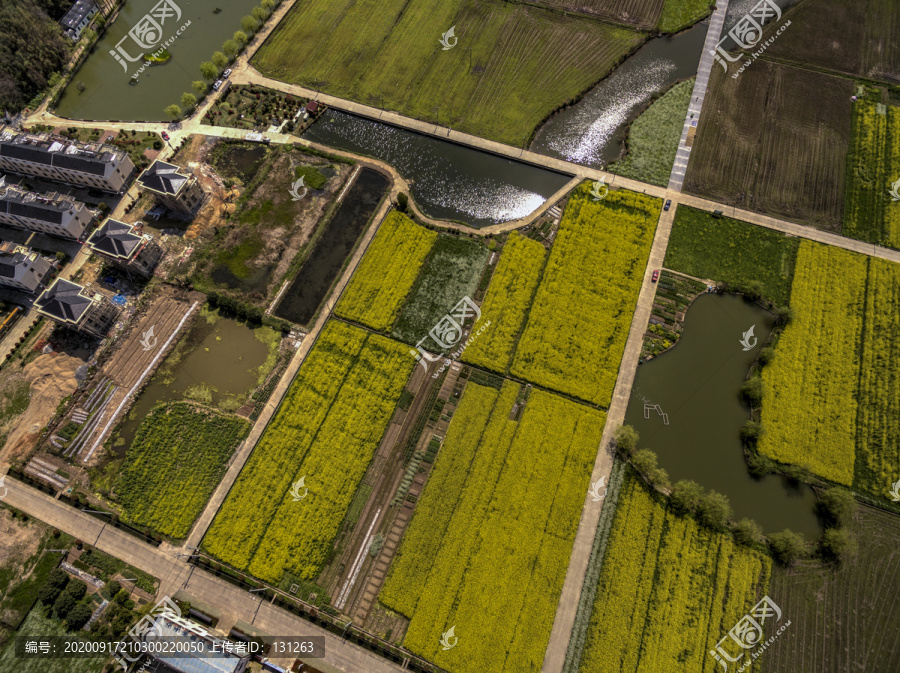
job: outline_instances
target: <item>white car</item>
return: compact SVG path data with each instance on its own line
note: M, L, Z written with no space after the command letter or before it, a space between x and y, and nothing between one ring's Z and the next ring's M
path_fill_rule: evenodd
M212 87L214 91L218 91L222 84L222 80L220 79L218 80L217 80L213 83Z
M222 74L222 78L226 78L231 75L232 70L231 68L227 68Z

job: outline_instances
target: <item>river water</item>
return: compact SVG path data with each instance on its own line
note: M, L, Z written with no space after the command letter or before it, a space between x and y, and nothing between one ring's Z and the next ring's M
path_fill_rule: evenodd
M619 157L624 150L627 126L651 99L653 95L665 91L678 81L695 77L708 27L708 20L704 20L691 28L676 35L652 39L590 91L576 104L555 114L538 131L530 147L532 151L588 166L599 167Z
M118 16L66 88L56 108L57 115L70 118L94 120L163 121L170 119L163 111L168 105L179 102L182 93L192 91L191 82L201 80L200 63L211 59L211 55L240 28L240 20L258 4L257 0L218 0L211 2L196 0L169 0L165 8L159 8L160 0L128 0L121 9ZM166 48L172 56L167 63L148 67L140 75L138 84L132 87L128 81L141 67L142 61L128 62L126 58L152 52L173 37L173 42ZM159 25L162 32L147 32L144 43L150 47L145 50L128 35L152 9L157 17L162 9L167 14ZM128 56L119 55L125 62L127 69L109 52L120 46ZM177 32L190 20L190 24L177 36ZM78 82L84 83L84 91L79 91Z
M681 479L690 479L729 497L736 519L751 518L761 525L767 534L789 528L815 539L821 531L814 510L816 498L807 486L792 487L783 477L772 475L759 479L752 478L747 468L739 435L741 427L749 418L749 410L739 398L739 389L773 326L770 314L736 296L707 294L699 297L688 310L682 336L674 349L639 366L626 415L626 423L632 425L640 435L639 448L649 448L658 454L660 466L667 470L673 483ZM744 351L740 342L743 334L752 326L758 341L753 349Z
M478 227L517 219L528 215L570 180L568 176L393 126L330 109L302 136L308 140L358 154L373 157L392 165L411 185L410 189L417 205L430 217L460 221Z

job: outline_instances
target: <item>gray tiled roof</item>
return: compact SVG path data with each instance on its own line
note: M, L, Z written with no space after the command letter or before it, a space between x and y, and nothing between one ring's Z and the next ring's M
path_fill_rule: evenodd
M88 242L92 249L109 256L124 259L129 259L142 240L142 236L133 232L133 226L110 218L94 232Z
M77 323L90 306L92 302L90 298L86 297L81 294L84 287L63 279L59 279L35 301L39 310L62 321Z
M188 180L190 176L179 173L180 167L166 162L157 160L142 174L138 178L138 182L144 187L160 193L176 195L182 187Z

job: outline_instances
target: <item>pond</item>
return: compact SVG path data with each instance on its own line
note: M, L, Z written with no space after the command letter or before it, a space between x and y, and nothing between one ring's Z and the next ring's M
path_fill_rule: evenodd
M639 448L649 448L658 454L660 467L667 470L673 483L681 479L692 479L708 490L715 490L729 497L736 520L746 517L757 521L766 533L775 533L786 528L803 533L811 539L818 537L821 530L814 510L816 499L811 489L805 485L793 486L783 477L770 475L758 480L750 475L744 456L739 431L749 417L749 410L739 397L739 389L773 326L772 315L738 296L703 294L688 309L681 339L674 348L638 368L625 420L640 434ZM742 336L752 325L758 342L746 352L741 343Z
M127 417L117 429L117 453L121 456L131 444L141 422L157 403L187 399L195 399L211 405L233 410L245 402L249 393L259 384L261 368L270 363L274 366L274 357L270 358L270 351L276 353L280 335L267 328L252 329L244 323L212 313L205 312L202 316L194 320L189 333L177 344L133 405ZM264 341L268 336L271 343Z
M677 35L657 38L649 41L584 96L578 103L555 114L539 129L529 149L533 151L584 165L599 167L619 157L624 150L628 124L641 112L653 95L664 92L677 82L696 75L708 26L708 19Z
M196 0L165 0L165 7L160 0L128 0L120 10L118 16L69 83L56 107L59 116L77 119L135 121L165 121L170 118L163 111L168 105L179 102L182 92L192 92L191 82L201 79L200 63L211 59L211 55L241 27L240 20L258 4L258 0L231 0L227 2L213 3ZM144 65L138 55L155 51L170 40L174 40L165 48L172 56L166 63L146 67L140 74L138 84L130 86L131 77ZM142 45L136 42L128 33L146 22L141 20L151 13L154 21L148 24L153 30L145 32Z
M362 168L331 220L297 275L286 290L274 311L277 316L302 325L309 323L341 270L347 258L353 250L360 235L371 218L389 187L389 180L380 172L367 168Z
M477 227L518 219L530 214L569 181L568 176L397 127L330 109L302 135L307 140L365 156L370 156L390 164L410 183L410 189L418 207L429 217L459 221Z

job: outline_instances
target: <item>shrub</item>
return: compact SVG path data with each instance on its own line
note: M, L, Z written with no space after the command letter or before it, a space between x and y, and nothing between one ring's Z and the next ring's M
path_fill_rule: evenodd
M761 423L752 420L745 423L740 432L741 439L745 446L754 447L757 443L762 434L762 427Z
M700 502L704 495L703 488L696 482L689 480L680 480L673 487L670 497L670 503L677 512L684 513L693 513L697 511Z
M622 425L616 431L614 437L616 448L620 455L624 459L630 458L635 449L639 436L637 432L632 426Z
M821 492L819 496L819 509L825 518L830 521L839 524L844 524L852 518L857 509L857 503L852 493L844 488L834 487Z
M856 544L849 532L845 529L829 528L823 535L821 541L822 552L825 557L840 561L856 551Z
M65 619L66 624L69 630L76 630L85 625L92 615L93 611L89 603L79 602L72 609L68 614Z
M776 560L781 564L786 566L790 566L799 558L807 553L808 547L806 540L801 534L785 529L784 531L770 535L769 538L769 545Z
M763 544L765 540L763 534L762 530L756 522L750 519L745 518L738 521L734 528L734 534L737 541L748 546L754 546Z
M773 461L765 456L754 452L749 455L747 459L748 467L751 475L757 478L760 478L770 473L775 471L775 465Z
M648 475L657 468L657 457L655 453L648 449L642 449L635 452L631 460L633 466L643 475Z
M698 506L698 515L701 523L714 530L719 531L724 529L732 514L732 512L728 498L724 495L715 491L711 491L700 499Z
M64 591L55 599L53 606L53 614L59 619L65 618L74 607L77 601L70 593Z
M397 197L397 207L400 211L405 213L408 212L408 197L406 193L400 192Z
M741 386L740 391L741 397L752 407L758 407L762 400L763 396L762 379L758 376L754 376L749 379Z

